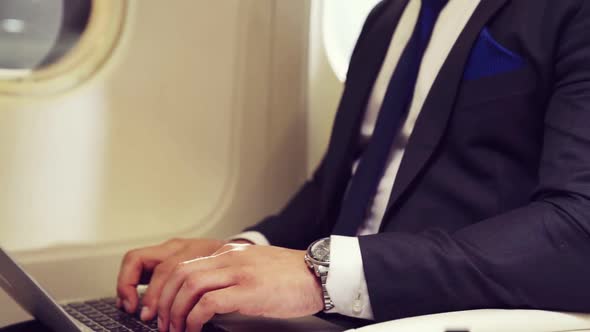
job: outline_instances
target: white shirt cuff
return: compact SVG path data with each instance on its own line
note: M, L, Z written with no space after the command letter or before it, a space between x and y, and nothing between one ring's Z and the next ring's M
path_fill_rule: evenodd
M357 237L331 236L330 249L330 264L326 287L335 307L327 313L336 313L351 317L366 319L370 320L374 319L364 272L362 259L359 242Z
M229 241L236 240L246 240L251 242L257 245L269 246L271 244L270 243L266 237L261 233L256 231L248 231L236 235L231 237L228 239Z

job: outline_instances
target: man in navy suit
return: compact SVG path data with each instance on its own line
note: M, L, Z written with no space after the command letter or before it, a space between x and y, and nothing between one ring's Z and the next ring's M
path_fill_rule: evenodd
M238 236L232 244L214 240L174 240L161 245L129 252L122 265L118 287L120 305L133 312L139 305L135 289L143 272L153 272L141 315L147 320L158 314L161 331L196 331L216 313L235 312L276 317L296 317L324 311L379 321L440 312L484 308L529 308L566 311L590 311L590 96L590 0L384 0L373 10L366 22L354 52L328 150L318 170L279 214L272 216ZM235 244L241 241L257 245Z

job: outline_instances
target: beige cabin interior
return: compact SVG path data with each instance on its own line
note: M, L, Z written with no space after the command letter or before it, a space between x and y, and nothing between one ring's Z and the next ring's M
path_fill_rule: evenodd
M129 248L162 241L171 237L209 236L222 238L235 233L281 207L316 165L326 143L336 102L322 91L337 95L341 83L325 68L310 74L308 53L322 53L317 44L309 48L311 4L307 1L271 0L175 0L166 4L155 0L129 0L124 2L119 35L105 54L105 62L95 65L95 71L83 78L75 68L24 83L10 80L0 86L0 242L58 299L112 295L120 256ZM0 291L0 326L21 320L26 314ZM95 20L109 20L108 8L97 8ZM318 122L311 118L311 107L321 111ZM310 75L317 79L317 84L308 84Z
M0 73L0 246L8 250L58 300L114 296L116 276L122 254L131 248L158 243L172 237L228 237L281 208L317 165L325 149L342 87L342 73L336 73L327 56L323 31L325 5L329 0L94 0L89 32L65 62L22 78ZM390 326L376 327L370 331L438 331L438 327L461 322L480 327L473 331L532 331L520 322L533 320L540 327L534 331L561 331L590 327L590 318L559 313L490 311L471 314L460 313L403 321ZM0 290L0 328L30 317ZM503 330L493 324L504 321Z

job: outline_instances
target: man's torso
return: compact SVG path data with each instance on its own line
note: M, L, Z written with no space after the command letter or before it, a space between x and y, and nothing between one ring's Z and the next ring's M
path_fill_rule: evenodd
M419 232L432 228L454 230L523 205L531 200L538 182L538 173L544 134L546 110L558 79L555 73L561 35L569 17L575 15L580 1L483 0L463 31L442 67L426 99L406 148L381 229L387 231ZM371 71L366 64L377 63L380 68L383 49L373 43L370 29L393 31L404 7L406 1L385 1L368 25L367 39L360 41L352 60L346 89L336 122L331 145L324 170L328 184L324 190L323 219L327 220L324 230L327 234L335 218L344 192L346 180L355 159L353 154L360 130L358 120L363 111L358 109L359 105L366 106L368 96L363 78L372 85L376 78L375 74L369 81L360 70ZM555 126L569 126L566 113L564 117L548 119Z

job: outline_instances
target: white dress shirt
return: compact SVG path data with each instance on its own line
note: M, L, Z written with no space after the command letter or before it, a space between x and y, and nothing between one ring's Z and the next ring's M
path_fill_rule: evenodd
M421 64L413 98L408 115L403 127L394 142L384 174L379 184L369 212L365 220L358 230L357 235L369 235L378 233L405 150L409 138L428 94L445 61L455 43L479 4L480 0L450 0L436 22L432 37ZM326 286L335 306L330 312L358 318L373 319L373 314L364 273L361 252L357 237L331 236L330 267ZM373 133L380 109L384 99L391 78L417 23L422 0L410 0L393 35L389 49L369 99L365 116L361 129L362 140L369 140ZM234 237L248 240L260 245L268 245L269 243L265 236L257 232L245 232ZM353 170L358 166L358 159ZM393 283L396 276L391 276Z

